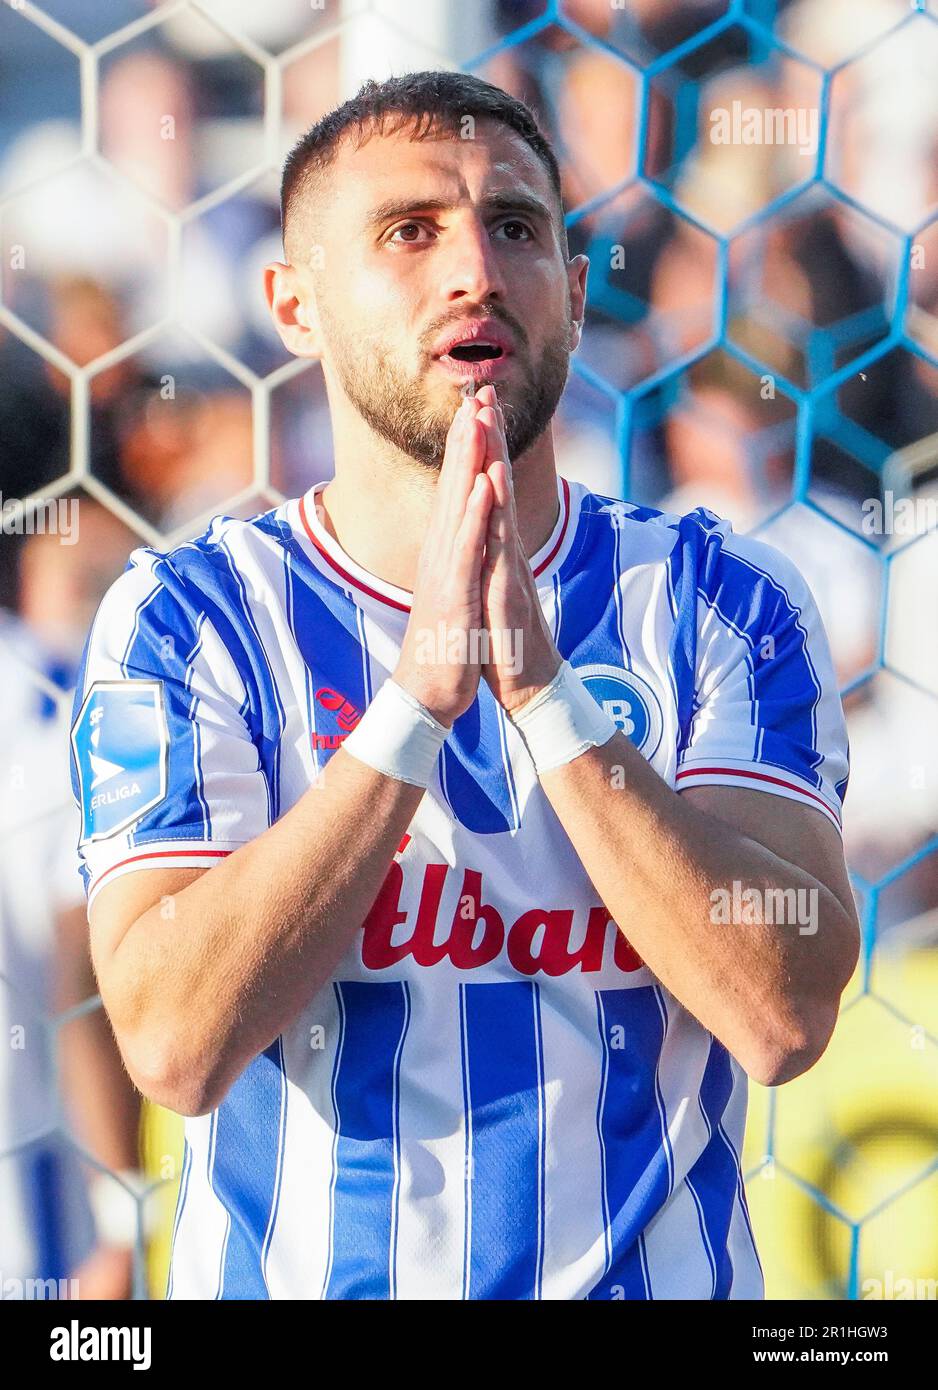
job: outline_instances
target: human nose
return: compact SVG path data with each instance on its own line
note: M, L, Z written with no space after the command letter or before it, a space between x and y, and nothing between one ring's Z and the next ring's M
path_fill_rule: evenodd
M445 299L451 304L465 298L481 303L495 299L503 299L505 295L505 283L499 260L488 229L476 217L461 222L458 228L454 228L447 239L445 268L443 274L443 291Z

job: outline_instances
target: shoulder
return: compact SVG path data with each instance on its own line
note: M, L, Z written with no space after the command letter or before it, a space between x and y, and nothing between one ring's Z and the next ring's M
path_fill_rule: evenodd
M634 545L640 538L668 551L682 544L691 544L702 549L710 542L720 544L726 536L732 534L732 524L702 506L686 514L672 512L589 491L583 485L572 483L570 488L580 528L594 537L614 530L623 531Z
M246 520L224 516L215 517L201 535L165 551L144 545L131 553L126 567L103 597L87 636L76 689L76 713L84 692L93 681L148 676L157 671L164 674L177 658L187 670L190 662L208 663L220 677L249 653L254 609L272 590L272 577L282 570L290 533L284 506Z
M609 567L622 578L639 567L660 568L671 611L683 632L710 626L718 619L729 630L752 641L768 628L805 622L811 627L816 623L816 602L796 564L782 551L760 539L736 533L731 522L702 506L683 514L647 507L590 492L581 486L575 492L580 517L572 569L609 573Z
M668 561L675 575L692 581L695 588L708 590L733 578L740 589L777 587L801 598L807 594L807 585L797 566L781 549L755 537L735 532L731 521L702 506L685 513L670 512L594 493L579 485L570 485L576 490L583 547L598 543L602 534L618 530L624 535L623 558L626 564L658 557Z
M202 534L165 551L148 546L136 548L130 555L125 571L112 585L101 604L96 623L124 622L159 600L193 621L207 612L232 606L262 572L271 552L283 553L292 534L286 514L287 503L246 520L222 515L213 518Z

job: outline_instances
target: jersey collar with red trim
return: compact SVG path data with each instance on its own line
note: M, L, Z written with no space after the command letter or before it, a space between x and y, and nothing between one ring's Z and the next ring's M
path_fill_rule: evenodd
M351 559L321 523L316 511L316 496L326 483L321 482L314 485L298 502L299 523L303 533L312 546L323 569L334 579L339 579L351 588L399 611L410 612L412 594L373 575ZM570 484L563 478L558 478L559 515L551 535L531 560L533 574L541 584L562 555L572 535L571 519L572 505Z

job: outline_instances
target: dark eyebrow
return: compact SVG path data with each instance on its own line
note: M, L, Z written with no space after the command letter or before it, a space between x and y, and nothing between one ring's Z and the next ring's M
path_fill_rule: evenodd
M371 210L366 217L366 226L374 227L421 212L444 212L452 209L453 204L444 199L433 199L397 198L387 200ZM541 200L524 193L506 193L489 195L482 200L482 209L484 213L524 214L533 218L549 222L551 218L550 209Z

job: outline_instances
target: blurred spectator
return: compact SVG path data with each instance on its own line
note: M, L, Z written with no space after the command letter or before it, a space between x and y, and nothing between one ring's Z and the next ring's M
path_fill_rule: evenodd
M59 1129L60 1098L56 1079L55 1036L45 1022L56 1013L57 992L53 966L57 952L57 922L80 910L84 895L75 867L77 825L71 800L65 756L68 722L56 717L57 703L36 686L30 672L42 668L43 654L26 629L7 614L0 613L0 658L3 664L4 690L0 710L0 1026L8 1043L0 1052L0 1151L15 1150L0 1161L0 1263L5 1279L65 1280L94 1247L94 1228L79 1159Z
M102 596L124 567L137 538L105 507L89 497L71 497L73 532L68 544L63 544L59 535L51 532L25 536L19 561L18 609L25 626L43 656L43 669L51 663L56 683L66 690L73 688L84 641Z
M96 1164L127 1175L138 1169L139 1104L101 1008L57 1025L47 1023L97 993L90 960L84 895L76 864L77 819L68 779L68 690L74 681L83 638L101 598L126 561L130 536L105 509L88 500L81 501L76 544L64 545L58 534L28 536L20 564L20 620L0 612L4 694L0 714L0 1025L11 1043L0 1056L0 1151L17 1149L0 1164L0 1262L5 1278L76 1281L79 1298L127 1298L132 1284L133 1202Z
M202 0L199 8L224 25L222 30L201 22L201 16L188 9L172 15L167 22L166 30L174 45L190 58L223 57L230 53L229 31L247 38L270 53L278 53L310 37L311 32L322 32L334 26L341 16L341 0L318 0L314 7L309 0L267 0L260 6L253 0Z
M166 224L130 187L135 184L171 212L183 208L204 191L191 70L157 45L150 51L136 46L105 64L100 103L102 150L125 179L107 178L91 164L80 164L13 200L7 244L24 248L22 260L6 270L7 297L15 309L78 367L89 364L167 313ZM251 475L250 421L229 373L193 337L160 334L91 379L90 465L93 474L150 521L173 527L221 506L228 495L243 490ZM276 188L268 181L265 196L221 203L185 226L180 261L180 314L211 341L236 353L263 371L284 360L253 302L260 298L260 275L248 275L242 261L278 228ZM68 378L14 341L0 344L10 366L0 385L0 485L6 496L24 496L66 472L69 460L70 410ZM174 445L171 490L159 470L168 450L147 428L156 387L161 391L163 427L177 402L176 437L191 429L195 444L188 456ZM34 156L40 128L12 149L0 174L0 187L23 182L18 170ZM239 116L237 145L243 168L250 162L252 143L259 160L259 119L246 135ZM227 449L214 486L206 477L223 456L206 453L206 439L212 432ZM61 236L61 206L70 208L69 236ZM212 172L217 179L222 147L214 143ZM24 412L23 399L36 403Z
M790 502L793 435L793 408L781 398L763 398L760 380L722 353L710 354L688 374L688 388L667 416L664 435L673 488L660 504L668 513L682 514L702 505L731 522L741 534L757 528L777 512L781 512L760 535L788 555L809 581L830 634L835 667L840 684L844 686L872 664L876 650L880 565L862 545L801 506L785 507ZM815 497L822 506L826 500L823 488Z
M122 475L138 499L144 514L165 532L196 524L196 519L223 509L227 501L249 486L253 475L251 447L251 401L246 392L216 390L206 392L180 387L170 399L156 389L140 399L137 411L127 420L122 452Z
M55 365L27 350L17 338L0 333L0 495L6 500L27 498L68 473L71 462L72 421L71 378ZM85 366L116 348L123 339L118 306L113 296L99 283L84 276L53 278L44 289L48 317L47 340L77 366ZM89 389L89 448L91 473L126 501L137 502L121 471L122 419L134 395L146 383L138 361L126 356L91 377ZM18 537L5 535L0 544L0 603L13 604Z
M634 71L601 52L590 49L576 52L567 64L559 96L557 118L567 155L564 172L565 200L570 208L575 208L620 185L632 174L636 166L636 139L639 89L638 76Z

